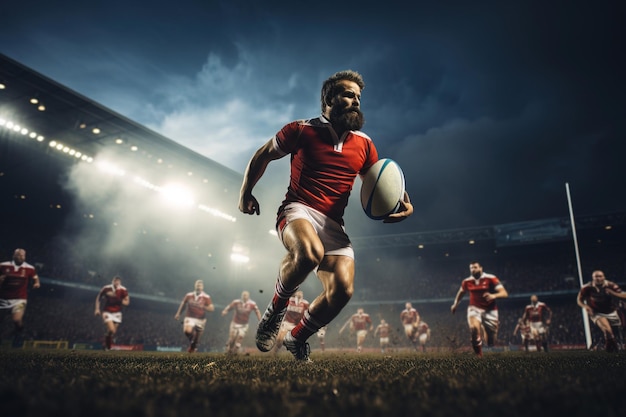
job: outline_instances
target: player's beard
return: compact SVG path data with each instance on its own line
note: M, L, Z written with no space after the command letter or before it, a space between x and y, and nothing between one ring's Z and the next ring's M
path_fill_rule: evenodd
M362 112L357 107L343 107L345 108L332 107L330 113L330 120L333 125L338 131L359 130L363 127L365 120Z

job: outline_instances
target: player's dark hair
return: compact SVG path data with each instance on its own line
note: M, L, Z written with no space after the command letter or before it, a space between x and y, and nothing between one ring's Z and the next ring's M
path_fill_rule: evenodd
M337 93L336 89L339 82L345 80L355 82L362 91L365 86L362 76L358 72L351 70L343 70L345 71L340 71L334 74L324 81L321 91L321 108L323 113L328 105L330 105L331 98Z

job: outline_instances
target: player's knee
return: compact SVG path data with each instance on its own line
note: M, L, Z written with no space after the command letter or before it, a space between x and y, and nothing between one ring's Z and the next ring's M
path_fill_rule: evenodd
M324 251L323 247L317 247L314 245L304 245L295 250L292 254L292 258L296 266L296 268L304 272L309 272L316 268L320 264L322 260L324 255Z
M351 298L354 290L352 285L340 285L342 284L333 286L327 290L327 298L330 304L337 306L343 306L347 304Z

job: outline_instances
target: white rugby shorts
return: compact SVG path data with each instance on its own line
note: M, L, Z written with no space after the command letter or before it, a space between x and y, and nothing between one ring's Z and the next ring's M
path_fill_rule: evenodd
M122 313L120 312L113 313L111 312L103 312L102 315L103 322L106 323L111 321L115 323L122 323Z
M340 255L347 256L354 259L354 251L344 227L320 212L303 204L293 202L286 205L278 217L277 231L282 243L282 233L285 227L291 222L297 219L305 219L309 221L315 230L321 241L324 247L325 255Z
M195 327L202 331L204 329L206 322L206 317L205 319L201 319L189 317L185 317L184 319L184 323L183 323L185 327L190 326Z
M12 314L14 314L26 308L27 303L27 299L0 299L0 310L10 310Z

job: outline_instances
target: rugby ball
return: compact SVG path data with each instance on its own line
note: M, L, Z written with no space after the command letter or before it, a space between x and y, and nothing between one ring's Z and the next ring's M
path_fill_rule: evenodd
M398 210L405 191L405 180L403 172L399 165L394 160L387 158L378 160L375 164L374 163L362 178L362 183L360 195L362 207L366 215L375 220L381 220L394 213Z

